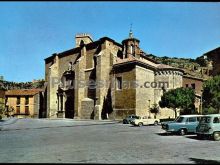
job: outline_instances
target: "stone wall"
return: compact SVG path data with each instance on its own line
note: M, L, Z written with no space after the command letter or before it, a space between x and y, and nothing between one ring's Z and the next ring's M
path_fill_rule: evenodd
M192 84L195 84L195 93L201 95L202 92L201 91L203 88L203 79L193 78L194 77L183 76L183 80L182 85L183 87L187 87L192 88Z
M149 69L143 68L138 66L137 65L135 69L136 71L136 80L138 84L138 86L136 89L136 115L140 116L144 116L149 115L149 106L154 103L154 88L151 87L147 88L145 87L148 87L143 85L147 82L154 82L154 71L153 71Z
M168 70L164 71L160 71L155 73L155 82L159 82L157 83L161 85L159 85L154 89L154 93L155 103L157 103L159 106L159 102L161 99L162 94L163 96L163 92L162 85L164 81L165 91L169 91L168 90L182 87L183 79L182 77L183 73L179 71ZM165 118L174 118L175 116L175 114L173 110L168 108L160 108L160 111L157 117L162 119ZM178 110L177 114L178 116L180 112ZM168 85L167 83L168 81Z
M59 57L57 56L55 56L53 61L54 61L52 65L49 67L48 76L47 81L48 79L47 90L47 117L54 118L58 117L57 116L57 92L59 80Z
M212 61L213 69L211 72L211 76L213 76L220 75L220 47L218 48L217 48L209 52L208 52L205 54L203 55L206 55L209 61Z
M133 114L135 114L136 101L136 89L132 87L132 82L135 81L135 77L136 77L135 73L135 69L134 66L123 66L123 69L121 68L116 69L115 74L113 78L114 86L113 97L114 97L113 101L114 117L117 119L121 118L120 119L124 118L128 115ZM122 77L122 89L117 89L117 82L116 78L118 77Z

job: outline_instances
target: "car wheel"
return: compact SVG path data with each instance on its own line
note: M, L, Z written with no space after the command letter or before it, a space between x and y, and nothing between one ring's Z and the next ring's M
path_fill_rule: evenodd
M141 123L138 123L139 128L140 127L143 126L143 123L139 122Z
M220 139L220 132L214 132L213 137L215 141L219 141Z
M129 123L125 120L123 120L123 124L127 124Z
M180 129L179 134L182 136L186 135L187 132L186 129Z
M156 121L155 120L154 125L158 125L158 121Z

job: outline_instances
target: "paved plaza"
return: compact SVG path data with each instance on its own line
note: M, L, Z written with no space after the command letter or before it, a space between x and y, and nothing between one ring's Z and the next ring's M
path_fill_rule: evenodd
M0 153L0 163L84 163L154 163L190 163L194 164L201 163L220 163L220 157L219 153L220 149L220 142L206 139L204 140L198 140L195 135L180 136L176 135L165 135L160 125L156 126L152 126L134 127L130 125L124 124L118 121L112 121L106 120L102 121L86 120L62 119L19 119L13 118L0 123L0 144L1 148Z

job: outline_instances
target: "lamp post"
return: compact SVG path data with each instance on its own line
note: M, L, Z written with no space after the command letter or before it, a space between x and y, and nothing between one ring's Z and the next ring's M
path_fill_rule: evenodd
M150 117L150 101L152 100L148 100L149 103L148 108L148 113Z

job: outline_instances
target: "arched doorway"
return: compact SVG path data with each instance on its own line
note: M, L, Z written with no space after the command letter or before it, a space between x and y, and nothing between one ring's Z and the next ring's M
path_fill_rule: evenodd
M63 106L62 110L63 110L65 114L65 118L74 118L74 112L75 114L74 107L74 88L75 72L71 70L69 70L64 72L62 77L61 80L62 83L61 84L59 87L58 91L58 95L63 96L61 100L60 101L61 106Z
M74 118L74 112L75 114L74 109L74 89L73 89L66 91L66 95L65 108L65 118Z

